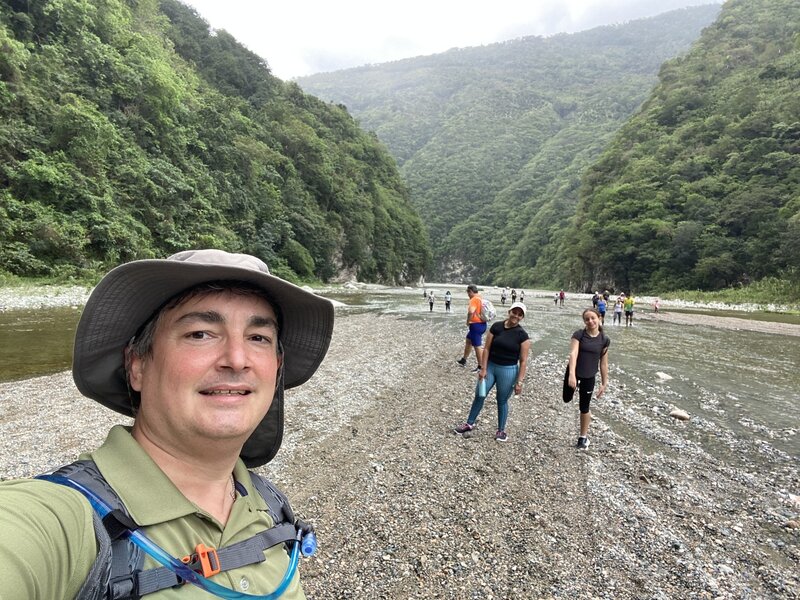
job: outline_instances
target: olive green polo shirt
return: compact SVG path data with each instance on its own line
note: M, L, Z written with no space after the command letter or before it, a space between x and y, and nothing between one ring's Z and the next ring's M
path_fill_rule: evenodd
M97 552L92 521L92 509L87 500L78 492L60 485L38 480L19 480L0 483L0 576L2 600L72 600L81 587ZM132 437L126 427L114 426L102 446L93 453L80 457L92 459L127 507L133 519L144 528L145 534L168 553L179 558L192 553L198 544L219 548L247 539L273 525L266 503L253 487L247 470L240 459L234 470L238 489L247 493L238 495L225 526L185 498ZM217 574L211 580L235 591L264 596L274 591L287 570L290 558L281 544L268 550L264 562ZM147 600L190 599L207 600L215 596L192 585L188 584L146 596ZM282 598L300 600L305 598L299 581L297 573ZM159 566L149 555L145 561L145 569Z

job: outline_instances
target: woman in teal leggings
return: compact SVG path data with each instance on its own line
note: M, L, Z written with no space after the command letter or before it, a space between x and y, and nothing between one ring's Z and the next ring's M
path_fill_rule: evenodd
M510 307L507 319L494 323L490 328L482 358L479 376L471 409L467 421L455 429L455 433L462 434L474 430L477 418L483 407L486 397L495 385L498 408L498 428L495 435L496 441L505 442L508 438L506 427L509 407L508 402L512 392L521 393L530 345L529 335L519 324L525 316L526 306L520 302L516 302Z

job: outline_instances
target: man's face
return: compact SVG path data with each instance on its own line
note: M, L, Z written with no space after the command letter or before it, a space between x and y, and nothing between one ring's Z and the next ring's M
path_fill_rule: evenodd
M275 313L267 301L259 297L222 291L197 296L164 313L155 331L151 356L132 357L130 368L130 386L141 393L141 404L134 429L163 448L175 452L186 451L200 443L219 441L235 444L246 440L267 412L272 402L281 359L278 355L278 333Z

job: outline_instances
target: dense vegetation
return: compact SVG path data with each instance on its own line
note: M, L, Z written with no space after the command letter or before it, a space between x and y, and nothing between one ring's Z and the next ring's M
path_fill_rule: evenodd
M718 289L776 276L790 283L794 301L800 300L800 61L800 4L795 0L728 0L715 24L707 30L688 55L663 65L658 85L640 112L627 124L585 178L574 226L563 239L562 252L569 257L573 282L601 282L640 289Z
M89 277L123 260L164 256L186 248L217 247L259 255L278 273L294 279L328 278L353 274L365 280L410 281L420 277L430 261L430 249L419 217L412 207L395 162L374 136L361 130L343 107L327 104L272 76L265 62L222 31L212 31L194 11L174 0L7 0L0 4L0 273L34 277Z
M362 125L376 132L396 157L412 191L412 201L423 217L435 249L435 276L460 277L511 285L566 285L565 256L556 242L575 213L581 176L650 93L662 62L685 51L719 12L719 4L669 12L658 17L549 38L529 37L484 47L452 50L442 54L300 78L301 87L328 100L346 104Z

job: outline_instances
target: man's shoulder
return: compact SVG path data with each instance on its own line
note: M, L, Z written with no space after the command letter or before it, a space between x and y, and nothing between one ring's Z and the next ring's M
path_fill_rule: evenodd
M15 590L11 597L74 597L88 573L97 551L94 533L92 508L79 492L48 482L36 480L14 480L0 483L0 540L0 578L5 588Z
M73 514L88 515L91 521L92 508L79 492L53 483L36 479L20 479L0 482L0 492L3 507L22 506L30 513L43 512L71 513Z

